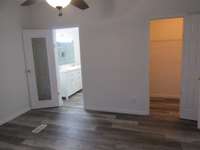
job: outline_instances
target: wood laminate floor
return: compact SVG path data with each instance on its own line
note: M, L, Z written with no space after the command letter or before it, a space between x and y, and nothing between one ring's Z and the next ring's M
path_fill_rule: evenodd
M150 113L152 117L157 118L164 118L168 120L179 120L180 116L180 109L179 111L180 105L180 101L179 99L165 98L157 98L153 97L155 98L150 98Z
M147 116L142 116L118 114L111 113L89 112L80 107L63 106L65 107L47 109L33 110L11 121L0 127L0 150L200 150L200 131L196 130L197 122L175 119L167 119L163 117L155 117L155 115ZM48 124L47 128L38 134L33 134L31 131L40 124L44 122Z
M70 97L69 98L68 100L64 100L64 106L74 107L79 108L83 108L83 95L82 91L76 93Z

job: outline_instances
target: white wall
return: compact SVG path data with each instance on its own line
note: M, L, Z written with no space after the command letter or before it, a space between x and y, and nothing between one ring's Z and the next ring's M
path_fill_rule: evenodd
M153 18L181 16L185 15L186 13L195 12L200 10L199 6L200 2L199 0L150 0L87 0L91 8L85 11L81 11L70 6L70 7L64 10L64 17L57 17L57 11L46 4L39 4L32 7L31 12L32 22L25 27L30 28L44 28L69 27L76 26L80 26L80 36L83 70L83 80L85 105L86 109L115 112L137 114L148 114L149 110L149 80L148 76L149 68L149 47L148 43L149 33L148 28L149 24L149 20Z
M23 53L22 49L22 45L21 32L23 19L21 14L22 12L15 1L11 0L1 0L0 3L0 60L0 115L0 124L4 123L9 120L14 118L22 113L27 111L29 108L28 93L26 84L25 69Z

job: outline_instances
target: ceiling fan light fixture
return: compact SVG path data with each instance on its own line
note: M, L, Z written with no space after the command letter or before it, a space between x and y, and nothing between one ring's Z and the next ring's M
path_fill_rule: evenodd
M47 3L51 6L55 8L64 8L68 6L71 2L71 0L46 0Z

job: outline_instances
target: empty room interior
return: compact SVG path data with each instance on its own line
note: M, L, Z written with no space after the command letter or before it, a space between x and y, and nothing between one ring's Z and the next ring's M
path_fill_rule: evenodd
M200 0L194 0L64 0L0 0L0 137L0 150L200 150L200 89L199 85L200 79Z

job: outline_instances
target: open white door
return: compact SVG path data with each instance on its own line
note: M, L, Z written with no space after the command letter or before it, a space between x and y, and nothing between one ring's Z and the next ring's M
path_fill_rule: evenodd
M198 122L198 128L200 128L200 79L199 81L200 75L200 69L199 71L200 65L200 14L193 14L185 16L185 31L184 35L185 39L184 41L183 62L183 68L182 91L181 112L181 117L184 119L197 120Z
M59 99L57 83L56 70L55 57L53 39L53 32L48 30L26 30L23 32L24 46L25 55L26 67L27 77L28 79L29 93L31 104L32 109L43 108L51 107L55 107L59 106Z

